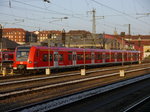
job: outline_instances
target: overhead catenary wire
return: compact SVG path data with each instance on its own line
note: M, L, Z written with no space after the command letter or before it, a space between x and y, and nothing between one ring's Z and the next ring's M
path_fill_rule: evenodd
M150 25L150 24L144 21L140 20L138 20L133 16L121 11L106 5L101 3L100 2L95 0L90 0L92 1L99 5L103 6L112 10L116 12L120 13L129 17L137 21L143 22L144 24L149 25Z
M65 7L60 4L56 3L53 1L49 4L43 2L43 5L44 3L46 7L45 7L41 5L38 6L34 1L39 2L35 0L21 0L23 1L15 0L10 0L12 3L12 7L10 10L14 16L14 20L16 18L22 18L25 20L24 25L28 22L28 24L38 26L39 26L40 23L42 28L43 27L46 26L48 29L48 24L43 24L49 22L51 18L57 16L55 17L62 16L68 16L69 18L68 22L62 22L62 24L59 24L59 27L66 26L66 25L70 27L67 28L76 29L89 29L91 26L91 22L89 17L87 17L86 12L85 10L85 14L83 14L79 12L75 12L73 8L74 7L68 8L70 7ZM129 19L130 18L130 19L134 20L132 23L139 24L143 23L144 22L137 23L135 22L139 21L138 22L140 21L135 19L134 14L130 13L126 13L129 15L123 14L125 13L121 11L120 13L118 12L115 14L105 14L106 10L105 12L104 6L102 6L103 11L102 12L105 17L105 19L101 21L104 22L105 26L104 29L107 30L106 25L107 27L111 24L108 23L109 22L107 18L114 17L121 17L121 16L126 19L126 18L130 21ZM84 3L85 1L88 8L92 8L94 5L92 5L96 3L90 0L84 0ZM26 15L17 15L16 11L26 11L25 14ZM82 27L80 23L76 25L75 21L80 21L82 22ZM110 25L115 28L115 22ZM102 22L101 25L98 21L99 27L103 26ZM55 8L63 9L58 11ZM51 24L56 24L57 27L57 23L56 22ZM70 1L72 4L74 4L73 1ZM6 7L9 8L8 3ZM41 2L42 4L42 0L40 0ZM10 1L8 0L7 0L7 2ZM9 14L10 13L5 13L7 14ZM0 4L1 6L3 5L1 4ZM15 16L19 16L17 17L15 17ZM118 23L118 24L122 25L119 23ZM7 4L2 4L5 5ZM73 21L74 21L74 22L70 22ZM128 23L123 23L126 24ZM93 0L95 1L97 0ZM4 13L6 12L2 12ZM12 15L11 17L13 17ZM133 16L131 17L129 16ZM21 24L23 24L22 22ZM49 26L51 26L50 24ZM133 24L132 26L134 26ZM135 26L134 28L136 28ZM6 21L7 23L7 20ZM12 22L13 24L13 21Z

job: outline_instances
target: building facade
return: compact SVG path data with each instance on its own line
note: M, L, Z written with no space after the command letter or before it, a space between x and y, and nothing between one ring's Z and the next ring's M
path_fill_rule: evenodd
M38 42L42 42L46 40L51 36L53 37L51 38L60 38L61 36L61 31L49 30L51 31L36 31L35 34L37 34L37 40Z
M26 42L26 31L24 29L20 28L4 28L3 31L3 37L15 42L19 44L25 44Z

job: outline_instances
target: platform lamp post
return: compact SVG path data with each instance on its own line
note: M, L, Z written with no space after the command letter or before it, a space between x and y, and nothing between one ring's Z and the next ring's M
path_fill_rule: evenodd
M123 53L124 48L123 43L123 39L125 36L125 32L121 32L121 36L122 42L121 40L122 47L121 45L122 53L122 68L124 64L124 51ZM124 77L125 76L125 72L123 68L120 70L120 77Z
M64 28L62 31L62 41L64 48L66 45L66 41L65 43L66 39L66 33Z
M51 43L50 45L51 40L50 42L52 35L53 34L48 34L48 67L46 69L46 75L50 75L51 73L50 62L51 60L50 55L51 57L50 52Z
M0 56L1 60L1 64L0 62L1 66L0 65L1 69L0 67L1 73L3 70L2 65L3 67L3 62L2 64L3 59L2 58L3 58L2 53L2 48L3 50L2 46L3 48L2 43L2 25L0 23L0 49L1 57Z
M139 64L141 64L141 38L140 34L138 39L139 47Z
M124 54L123 49L124 51L123 39L125 36L125 32L121 32L121 37L122 41L121 42L122 46L121 50L122 48L122 67L124 64Z
M87 35L85 34L83 34L83 42L84 46L83 51L83 60L84 62L83 69L81 69L81 75L86 75L86 68L85 63L86 65L85 61L86 59L86 55L85 51L86 53L85 46L85 39Z

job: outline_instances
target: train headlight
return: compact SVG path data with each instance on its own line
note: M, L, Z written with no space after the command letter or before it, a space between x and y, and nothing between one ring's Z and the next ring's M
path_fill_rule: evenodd
M29 61L29 63L32 63L32 61Z

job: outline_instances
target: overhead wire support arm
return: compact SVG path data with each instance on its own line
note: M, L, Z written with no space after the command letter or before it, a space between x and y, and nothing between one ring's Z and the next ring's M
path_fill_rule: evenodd
M48 0L42 0L45 2L50 3L50 1Z
M141 15L138 17L136 17L136 19L149 16L150 14L150 13L136 13L136 15Z
M87 13L92 13L92 35L94 42L95 46L96 44L96 36L95 38L96 32L96 19L104 19L104 16L96 16L96 9L91 10L93 11L87 11Z

